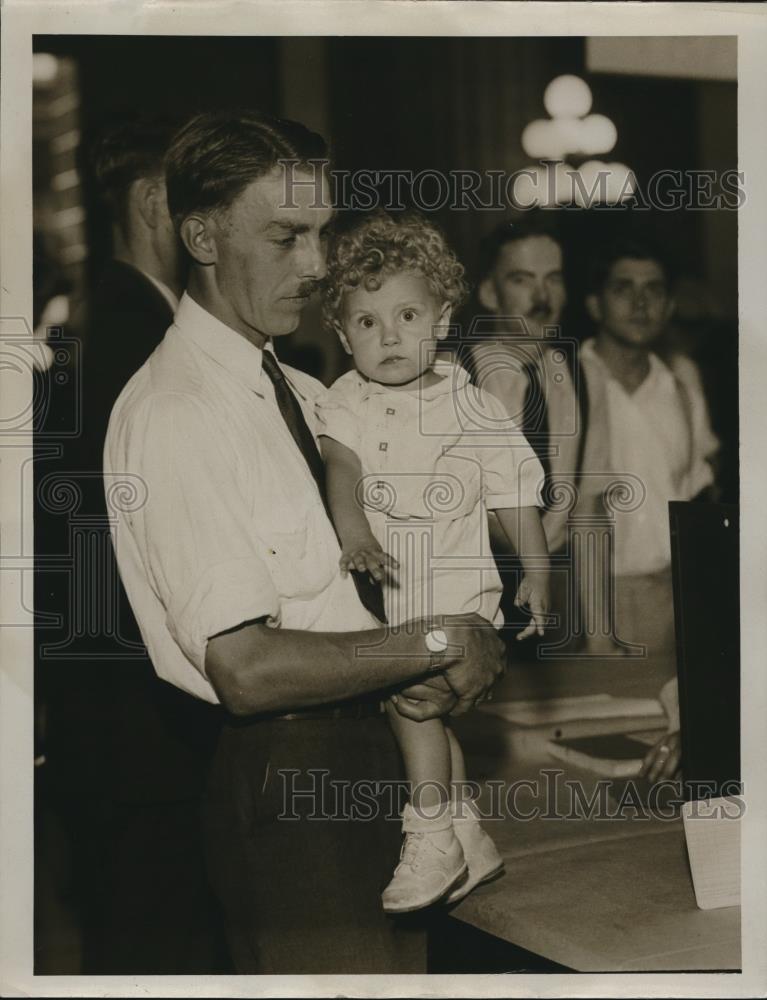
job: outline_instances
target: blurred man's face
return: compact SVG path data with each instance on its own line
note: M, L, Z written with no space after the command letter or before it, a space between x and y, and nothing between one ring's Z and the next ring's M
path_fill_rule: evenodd
M293 187L287 202L284 173L279 167L270 173L253 181L215 221L215 277L218 293L227 305L227 322L259 346L266 338L288 334L296 330L302 310L326 272L326 234L331 220L330 195L326 178L321 181L322 196L315 205L316 194L312 176L296 173L296 180L305 182Z
M558 243L548 235L532 236L506 244L500 250L493 270L481 284L479 294L481 305L500 318L523 319L531 336L537 339L544 337L544 328L560 324L562 310L566 302L566 294L562 270L562 252Z
M673 305L663 269L657 261L624 258L614 261L601 292L587 297L587 306L592 318L598 326L600 334L627 346L640 347L649 346L660 336L673 311Z

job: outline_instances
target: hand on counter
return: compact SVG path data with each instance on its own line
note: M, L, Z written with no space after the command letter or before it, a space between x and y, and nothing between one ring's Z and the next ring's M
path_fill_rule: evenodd
M640 774L650 782L677 777L680 771L681 749L679 731L665 733L648 752L645 756Z

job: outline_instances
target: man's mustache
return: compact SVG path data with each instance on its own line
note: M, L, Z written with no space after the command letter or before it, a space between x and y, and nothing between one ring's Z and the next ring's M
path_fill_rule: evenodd
M545 318L551 315L551 306L547 304L545 305L538 305L532 308L527 314L528 318Z
M306 281L300 285L296 293L296 297L301 296L305 296L307 297L313 294L320 286L320 281Z

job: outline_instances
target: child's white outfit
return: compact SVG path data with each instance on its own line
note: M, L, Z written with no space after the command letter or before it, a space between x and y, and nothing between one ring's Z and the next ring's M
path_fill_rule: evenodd
M544 471L522 432L512 424L501 402L470 383L467 372L456 364L437 360L433 369L443 380L424 390L397 390L368 380L354 370L344 375L317 400L318 431L349 447L360 459L364 478L358 491L373 533L383 548L400 563L396 581L384 584L387 617L390 625L433 614L477 613L500 628L504 621L499 606L503 587L490 549L487 510L540 505L539 491Z
M357 492L376 540L400 565L395 575L384 582L385 607L390 626L421 617L476 613L499 627L504 623L500 607L502 585L490 547L487 510L539 506L544 473L536 455L499 401L470 383L467 372L455 363L436 361L433 370L442 379L426 389L398 390L370 381L355 370L344 375L317 399L318 431L351 449L360 459L363 477ZM463 855L440 870L439 850L431 850L408 805L402 827L407 836L395 878L384 894L384 908L393 912L410 909L406 886L400 890L398 872L415 868L426 896L456 901L503 866L491 839L482 831L473 811L453 820L453 830L468 860L468 877L462 884ZM450 880L439 891L440 876Z

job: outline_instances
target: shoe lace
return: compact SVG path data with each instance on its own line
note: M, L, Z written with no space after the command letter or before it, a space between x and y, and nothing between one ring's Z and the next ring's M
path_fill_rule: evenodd
M411 866L415 866L420 849L424 839L424 833L417 832L406 834L401 850L400 857L400 861L402 865Z

